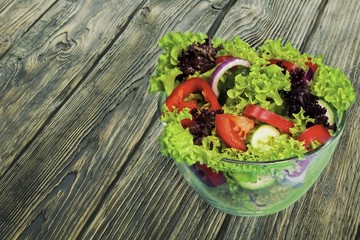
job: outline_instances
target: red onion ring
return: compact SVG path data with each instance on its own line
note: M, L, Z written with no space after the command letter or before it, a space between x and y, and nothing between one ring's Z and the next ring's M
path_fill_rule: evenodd
M217 97L219 96L218 83L221 76L228 70L236 66L241 66L249 68L251 66L250 62L247 61L243 59L237 58L231 58L227 60L218 65L214 71L210 79L210 84L214 92Z

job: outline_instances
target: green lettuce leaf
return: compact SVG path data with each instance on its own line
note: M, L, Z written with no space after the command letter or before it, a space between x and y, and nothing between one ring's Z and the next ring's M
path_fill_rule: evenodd
M275 137L270 138L270 140L266 142L259 142L256 147L249 145L248 146L247 152L251 153L256 156L257 161L271 161L293 157L298 157L300 160L306 152L306 150L303 146L301 142L298 141L286 134L282 134Z
M314 57L307 54L302 54L289 43L282 45L280 40L268 40L256 50L252 48L240 38L236 37L230 40L223 40L216 37L212 42L216 48L222 46L217 55L231 55L245 59L252 63L250 70L246 74L235 71L226 73L222 76L220 84L224 85L228 89L226 102L223 108L224 112L237 115L241 114L245 106L250 103L259 105L282 116L284 110L283 91L289 91L291 86L290 77L288 72L283 73L283 69L275 65L269 65L268 59L280 59L289 61L306 70L306 63L311 56L313 64L319 64L310 86L311 92L318 97L322 98L336 109L338 115L347 109L355 100L355 92L349 79L339 69L326 66L322 63L322 57ZM177 162L184 163L191 165L197 162L204 163L216 171L231 172L246 172L258 174L266 174L270 171L294 164L290 161L283 161L273 164L261 165L261 162L295 157L302 158L306 151L302 143L287 135L283 134L266 143L259 143L259 147L247 146L247 151L243 152L228 147L216 134L214 129L213 134L202 139L202 146L194 145L192 134L181 126L181 120L192 117L188 110L170 112L167 108L163 107L162 121L164 122L164 128L160 140L163 154L172 158ZM159 45L165 52L160 55L155 75L150 78L150 92L164 91L167 97L179 83L175 79L181 72L177 66L179 54L194 42L203 43L207 37L204 33L169 33L160 39ZM304 130L307 123L315 120L303 115L305 110L301 109L299 113L294 115L293 121L295 125L291 130L292 136L296 138ZM209 80L214 69L201 74L196 72L193 76L200 76ZM260 164L237 164L237 162L255 162Z
M189 109L188 108L184 108L182 111L178 112L176 109L172 112L169 110L165 104L163 104L161 108L162 108L162 112L161 121L165 123L169 123L173 122L177 124L181 125L181 120L188 118L191 119L192 117L193 116L189 113Z

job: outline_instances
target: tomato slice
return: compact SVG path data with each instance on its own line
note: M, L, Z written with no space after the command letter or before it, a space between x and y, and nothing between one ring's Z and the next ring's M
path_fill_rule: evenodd
M294 123L291 121L283 117L254 104L250 104L245 107L245 108L243 112L243 115L250 118L258 120L258 121L266 123L275 127L284 133L291 134L290 129L290 128L294 127Z
M254 129L255 121L244 116L237 116L230 114L217 114L215 118L215 125L218 136L229 146L233 148L237 149L241 151L246 151L246 140L247 136L251 129Z
M297 140L303 142L304 142L304 147L308 147L311 142L315 140L319 142L320 144L324 144L327 140L331 138L331 136L327 128L321 125L315 125L308 128L302 133L298 136Z
M271 59L267 60L272 64L275 64L282 67L288 71L291 72L289 71L294 71L297 67L296 65L288 61L279 59Z

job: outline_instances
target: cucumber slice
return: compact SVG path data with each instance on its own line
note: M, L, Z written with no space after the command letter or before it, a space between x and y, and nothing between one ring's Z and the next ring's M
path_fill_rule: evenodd
M253 132L251 136L249 137L250 143L254 148L258 147L260 142L265 142L269 141L272 137L275 137L280 135L280 133L276 128L272 126L267 124L263 124L255 130Z
M274 177L270 175L257 175L254 180L253 177L246 173L232 173L231 175L234 180L235 180L237 184L243 188L251 190L257 190L265 188L272 185L275 181L275 177Z
M325 115L327 116L329 125L331 126L332 125L335 123L335 119L333 111L329 104L323 100L319 99L321 100L318 100L318 104L322 107L326 108L326 113Z

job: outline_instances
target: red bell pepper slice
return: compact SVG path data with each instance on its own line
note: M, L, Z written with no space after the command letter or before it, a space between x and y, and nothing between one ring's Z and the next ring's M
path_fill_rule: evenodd
M169 110L173 112L175 107L180 111L186 107L191 109L199 107L196 102L186 101L185 100L186 97L195 92L201 92L206 102L210 103L210 110L218 110L222 108L216 96L211 87L205 79L199 78L192 78L182 82L181 84L177 86L166 100L165 103Z
M296 65L288 61L279 59L269 59L268 61L272 64L280 65L281 66L285 69L290 72L290 71L294 71L297 67ZM311 69L313 74L315 73L318 67L318 64L313 64L311 60L313 59L310 57L308 57L308 61L304 64L310 69Z

